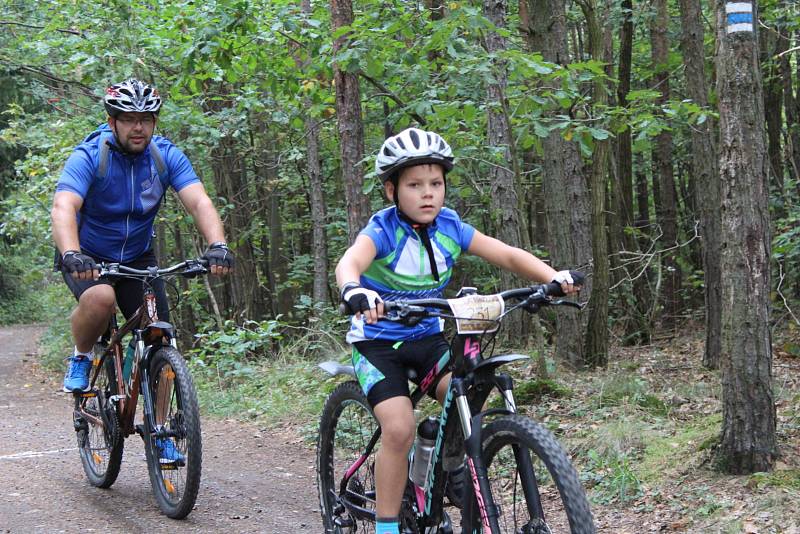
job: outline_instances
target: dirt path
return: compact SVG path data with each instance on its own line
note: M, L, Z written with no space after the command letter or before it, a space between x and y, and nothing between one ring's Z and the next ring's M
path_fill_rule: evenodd
M70 398L60 391L60 383L37 368L34 352L41 328L27 326L0 329L0 532L26 533L37 532L186 532L237 532L288 533L321 531L315 486L313 452L304 446L290 429L268 433L238 422L203 419L203 477L196 507L186 520L178 522L161 516L151 494L141 439L134 435L126 440L121 474L111 489L103 490L90 486L83 475L71 422Z

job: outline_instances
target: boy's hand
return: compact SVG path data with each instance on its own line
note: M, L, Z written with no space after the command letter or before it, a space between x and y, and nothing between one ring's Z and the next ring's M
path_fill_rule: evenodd
M371 324L377 322L378 318L383 315L383 305L379 296L376 292L355 284L346 284L342 291L342 300L346 305L348 312L354 314L358 319L363 312L366 323Z
M566 295L575 293L579 291L581 287L582 278L576 282L573 277L573 272L568 270L563 270L557 272L552 281L560 284L563 292Z

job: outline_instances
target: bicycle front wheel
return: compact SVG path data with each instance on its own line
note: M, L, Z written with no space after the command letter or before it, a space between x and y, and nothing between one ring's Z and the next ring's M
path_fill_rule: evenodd
M483 459L487 467L492 496L499 514L498 521L502 533L513 533L554 534L559 533L592 534L596 532L588 501L577 474L566 453L549 431L529 419L516 415L508 415L492 421L482 429L482 441ZM488 530L481 527L480 509L472 485L467 484L465 519L474 531L488 534ZM536 476L522 476L525 471Z
M115 482L120 471L124 444L119 425L116 409L110 399L112 395L117 394L117 385L113 358L108 355L102 368L93 367L92 373L98 372L93 391L88 394L80 394L77 403L87 414L97 419L94 420L85 418L75 413L74 419L81 462L88 481L94 486L107 489ZM99 357L106 348L96 344L95 353ZM96 424L98 419L103 424Z
M149 475L154 495L161 511L170 518L179 519L185 518L191 511L196 501L201 475L202 452L200 422L197 396L189 370L181 354L172 347L161 347L154 355L150 362L149 391L144 393L152 398L154 429L150 425L151 418L145 417L145 429L144 438Z

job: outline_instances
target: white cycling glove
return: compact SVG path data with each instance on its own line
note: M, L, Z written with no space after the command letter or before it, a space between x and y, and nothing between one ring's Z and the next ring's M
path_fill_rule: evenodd
M354 314L360 313L377 307L377 303L382 301L380 297L375 291L364 288L354 283L348 283L343 287L341 296L342 300L346 305L349 313Z
M575 284L571 274L569 270L563 270L557 272L554 276L552 281L561 284L565 283L570 284Z

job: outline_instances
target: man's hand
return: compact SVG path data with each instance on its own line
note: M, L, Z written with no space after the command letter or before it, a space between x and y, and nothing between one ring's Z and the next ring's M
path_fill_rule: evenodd
M98 278L99 274L99 270L93 258L75 250L67 250L62 256L62 268L76 280L93 280Z
M374 291L365 288L353 282L344 285L342 291L341 298L347 308L348 313L354 314L358 318L363 312L366 323L371 324L377 322L378 317L383 314L383 304L378 294Z
M215 242L210 245L202 257L204 259L208 261L210 272L215 275L226 275L233 272L235 264L235 257L228 247L226 243L222 242Z

